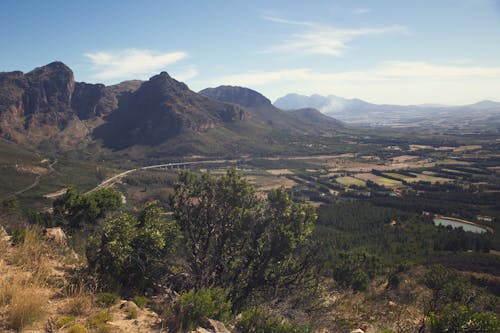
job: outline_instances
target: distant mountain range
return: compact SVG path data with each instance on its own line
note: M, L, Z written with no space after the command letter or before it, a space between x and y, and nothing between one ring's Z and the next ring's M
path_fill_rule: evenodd
M482 101L474 104L462 106L453 106L426 104L418 105L381 105L369 103L359 99L348 99L332 95L327 96L317 95L308 96L296 94L289 94L276 100L274 104L278 108L289 110L304 108L314 108L325 114L347 123L367 125L408 126L414 127L423 126L455 127L480 126L495 124L500 124L500 103L492 101Z
M0 137L16 143L59 150L77 150L95 146L116 151L133 151L140 154L146 152L153 154L223 153L229 150L242 152L270 148L277 131L295 136L328 134L342 127L340 122L311 109L289 112L278 109L265 97L257 92L246 88L224 86L206 89L198 93L191 91L187 85L172 78L164 71L146 81L126 81L116 85L91 84L75 81L72 70L61 62L54 62L25 74L19 71L0 73Z

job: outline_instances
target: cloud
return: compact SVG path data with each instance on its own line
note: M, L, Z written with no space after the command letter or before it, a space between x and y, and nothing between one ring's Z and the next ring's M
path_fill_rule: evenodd
M347 47L348 43L357 38L394 33L401 34L408 34L407 28L400 25L394 25L385 27L373 28L341 29L306 21L293 21L274 17L264 16L263 19L280 24L284 24L307 27L304 31L292 34L289 39L280 44L268 48L264 53L273 52L289 53L293 52L301 54L314 54L332 56L341 56Z
M173 64L187 57L186 52L174 52L164 53L151 50L144 50L131 48L120 51L102 51L85 53L84 56L91 61L93 73L93 78L101 80L114 80L119 79L146 78L155 73L165 69L165 67Z
M439 80L477 78L500 78L500 67L473 67L438 65L425 62L388 61L372 69L359 71L350 71L330 73L315 72L308 68L290 69L286 69L274 71L257 71L225 76L212 80L225 84L231 84L254 86L263 85L280 81L296 81L301 80L324 81L379 81L410 78L414 79Z
M369 8L362 7L360 8L356 8L352 10L353 14L355 14L359 15L368 13L372 10Z
M191 67L184 69L181 71L172 73L172 77L179 81L187 81L197 76L198 76L199 72L198 71L195 67Z
M443 65L420 61L386 61L373 68L358 71L320 72L307 68L286 69L270 71L257 71L219 77L207 82L207 86L213 86L226 84L250 87L264 92L271 98L275 98L291 92L306 94L334 94L350 98L355 97L381 103L402 103L402 104L435 102L456 104L472 102L482 99L500 99L500 95L495 87L500 86L500 67L463 66L453 65Z

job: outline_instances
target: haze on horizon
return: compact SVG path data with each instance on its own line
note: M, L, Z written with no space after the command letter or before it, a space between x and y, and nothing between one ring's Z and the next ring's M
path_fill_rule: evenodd
M468 104L487 99L500 101L500 0L456 0L407 2L389 1L284 1L256 1L245 3L237 1L198 2L168 2L157 0L142 3L130 0L88 1L78 3L46 2L28 0L0 3L0 41L7 52L0 53L0 71L21 70L25 72L56 60L62 61L72 68L78 81L110 84L132 79L146 79L159 72L166 71L195 90L221 85L240 85L259 91L273 100L289 93L333 95L349 98L359 98L373 103L404 104L438 103L443 104Z

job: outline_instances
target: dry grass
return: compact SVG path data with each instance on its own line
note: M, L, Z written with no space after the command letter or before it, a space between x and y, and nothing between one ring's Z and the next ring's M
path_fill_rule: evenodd
M12 252L11 259L12 263L31 273L31 282L42 286L47 284L51 272L48 255L50 251L50 249L45 242L43 238L43 234L41 229L37 227L27 227L25 233L23 242L15 247Z
M10 286L8 291L9 305L6 315L6 322L8 327L15 330L20 330L25 327L42 318L46 312L45 308L48 301L48 297L42 288L34 286L31 286L16 284Z
M66 309L67 313L75 316L79 316L86 315L90 313L92 309L92 300L91 296L86 293L84 285L81 281L77 283L69 286L66 292L67 303L67 307Z

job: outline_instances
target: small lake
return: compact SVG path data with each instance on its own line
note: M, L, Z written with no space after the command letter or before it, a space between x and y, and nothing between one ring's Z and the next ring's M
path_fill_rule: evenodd
M449 226L456 228L462 227L464 231L467 231L477 233L485 233L486 231L485 229L472 225L469 224L456 221L439 218L434 218L436 219L433 219L435 225L438 226L438 225Z

